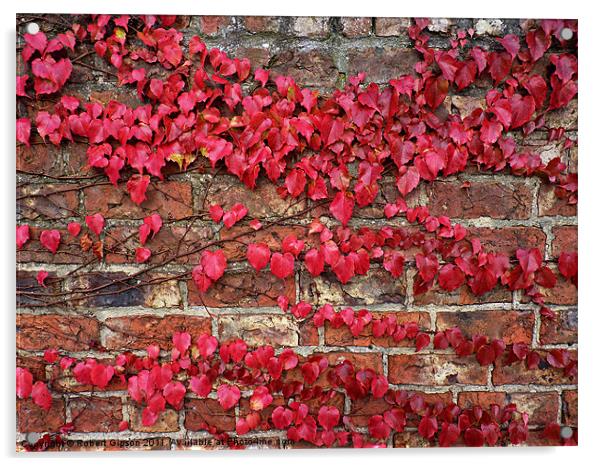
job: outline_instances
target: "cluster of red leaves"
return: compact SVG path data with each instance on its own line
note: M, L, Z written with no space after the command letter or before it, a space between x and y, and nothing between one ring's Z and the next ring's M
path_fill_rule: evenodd
M159 346L154 344L148 347L144 358L128 352L116 356L113 361L88 358L79 361L67 356L61 357L56 350L47 350L43 356L46 363L56 365L65 376L73 377L79 384L103 390L114 380L127 385L130 398L142 408L142 425L152 426L165 409L182 410L185 396L207 398L213 393L225 411L233 410L244 397L249 399L250 413L237 416L236 433L242 435L254 430L273 428L286 431L290 440L307 442L320 446L384 447L392 432L402 432L410 420L418 425L419 435L442 446L451 446L461 441L468 446L523 443L528 436L527 415L518 413L515 405L462 408L453 403L427 403L421 395L391 388L386 378L373 370L355 368L349 359L330 364L326 357L315 355L303 358L290 349L284 349L278 355L271 345L252 349L241 339L220 343L214 336L202 334L194 341L188 332L173 333L170 357L162 359ZM341 389L353 400L370 398L383 400L389 406L384 412L369 419L367 435L355 428L351 418L329 403ZM46 410L51 409L52 397L43 381L34 382L29 369L17 368L17 396L21 399L32 398L33 402ZM207 425L206 430L214 435L225 435L213 426ZM320 408L311 413L308 405L317 403ZM124 421L119 429L127 430L129 426ZM67 424L61 431L70 430ZM285 401L276 403L276 397Z
M141 100L149 102L134 109L113 100L105 106L91 102L83 105L73 97L63 96L52 112L42 111L35 117L38 134L56 144L79 135L89 141L88 159L90 166L104 169L110 180L116 185L125 166L138 173L130 176L127 188L135 203L142 203L151 176L163 179L162 170L169 161L185 167L200 154L208 158L213 166L222 160L227 170L253 189L261 170L274 184L284 178L281 193L295 198L304 193L313 201L332 197L329 212L345 226L356 208L373 203L385 169L393 169L401 196L413 191L420 181L462 172L470 161L483 168L498 171L508 167L514 175L540 175L557 185L558 194L576 203L576 175L563 173L565 167L558 157L545 164L537 154L518 151L513 138L502 132L521 129L525 135L545 126L546 112L566 106L576 93L577 58L569 54L550 54L554 69L548 77L534 73L535 67L555 39L561 47L565 41L556 39L558 28L567 27L576 31L575 22L544 22L527 33L527 47L522 47L517 36L507 36L500 41L505 51L486 51L477 46L463 51L467 40L453 41L451 50L441 51L430 48L422 19L409 29L422 60L415 66L416 74L397 77L381 90L375 83L362 88L363 75L352 78L346 87L323 99L317 92L300 88L290 76L270 77L268 71L257 69L253 77L259 84L246 96L240 84L251 77L249 61L230 58L217 48L208 50L198 37L191 38L186 55L180 45L182 35L174 29L160 28L155 17L143 17L144 28L136 34L145 47L126 47L129 17L96 16L88 26L74 25L69 37L94 43L95 51L118 69L123 84L136 83ZM496 86L487 95L487 107L462 118L458 114L441 116L437 111L454 85L459 91L480 79L491 78ZM137 60L162 63L171 72L165 80L147 77L145 68L132 69ZM27 37L29 49L48 54L43 33ZM27 121L19 119L19 141L29 142ZM18 89L23 89L28 77L24 75L18 79ZM357 164L359 173L354 181L350 167ZM173 18L162 19L162 25L173 23ZM573 142L565 138L566 148Z

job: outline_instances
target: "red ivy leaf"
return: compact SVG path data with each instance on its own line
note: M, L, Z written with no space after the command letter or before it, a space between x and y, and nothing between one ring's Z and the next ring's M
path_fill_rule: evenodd
M127 191L128 191L133 202L139 205L146 199L146 190L150 183L150 176L146 175L140 175L136 174L131 177L128 181L126 185Z

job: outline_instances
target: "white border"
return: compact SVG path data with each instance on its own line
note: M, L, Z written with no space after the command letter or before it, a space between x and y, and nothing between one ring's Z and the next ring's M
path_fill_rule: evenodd
M267 1L146 0L137 3L120 0L44 0L3 0L2 5L2 44L0 62L7 66L1 76L3 96L0 129L5 150L1 156L4 194L1 204L2 236L0 263L6 273L0 281L5 304L1 310L4 326L1 396L3 420L0 424L3 454L9 465L20 460L50 465L91 461L95 464L119 464L143 460L147 465L164 464L166 459L174 463L266 465L286 462L286 466L331 463L344 463L351 466L376 462L383 464L459 464L500 465L533 463L550 465L589 464L591 458L599 457L602 395L599 371L601 354L602 312L600 300L602 258L600 252L602 225L600 220L602 193L596 188L602 185L602 129L600 90L602 86L602 74L600 65L602 17L591 2L566 1L510 0L487 1L435 0L412 2L390 0L338 1L329 0ZM580 362L579 396L580 400L579 448L553 448L427 449L370 451L332 450L217 452L64 453L58 454L14 455L14 358L15 260L14 223L15 213L14 110L15 16L16 12L77 13L129 13L255 15L391 16L412 17L579 18L579 176L579 235L581 254L579 298L580 324L579 328Z

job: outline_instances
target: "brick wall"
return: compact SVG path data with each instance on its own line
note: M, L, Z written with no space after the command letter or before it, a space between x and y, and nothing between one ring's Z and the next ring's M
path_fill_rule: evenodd
M400 322L415 321L430 332L457 326L469 334L480 333L512 343L523 342L543 350L557 347L577 349L577 292L574 286L560 279L556 288L545 292L551 308L560 314L556 322L541 319L537 306L526 304L520 293L499 288L477 299L464 287L451 294L434 288L422 296L412 296L414 266L410 265L398 280L379 267L343 286L329 274L314 278L301 270L283 282L267 272L251 274L240 243L224 246L230 266L225 276L201 298L192 282L182 278L199 259L195 254L152 271L159 284L118 294L107 293L66 304L39 308L31 298L18 298L17 329L17 360L40 380L51 380L53 375L41 357L46 347L59 347L78 357L108 358L124 350L142 351L151 341L170 345L172 332L185 329L194 335L208 331L220 339L239 337L254 345L269 344L295 348L305 354L325 352L332 361L344 357L385 374L394 386L425 394L426 400L454 401L461 405L513 402L530 414L533 429L552 421L577 426L577 382L547 368L527 372L508 367L481 367L474 358L457 358L453 353L428 347L420 351L366 333L354 338L348 330L302 324L276 307L279 294L316 304L330 303L368 309L377 316L392 315ZM131 258L141 217L158 212L167 223L154 240L152 263L157 263L178 244L183 252L197 244L236 235L236 228L221 231L214 223L193 218L214 201L227 208L242 200L248 208L250 217L265 220L303 211L305 205L279 198L274 185L261 180L254 193L230 176L171 172L165 182L153 182L141 207L134 205L122 186L117 190L86 167L85 144L60 147L39 143L17 151L17 223L30 223L33 238L45 228L60 228L64 242L54 257L36 242L18 252L17 286L35 285L35 275L42 267L53 276L71 275L63 289L91 288L142 269ZM186 39L198 33L206 42L275 72L292 75L299 84L330 92L354 74L365 70L368 80L380 83L412 70L417 57L407 36L408 19L368 18L186 17L178 19ZM527 179L471 169L460 175L422 185L410 197L411 204L428 204L433 214L447 215L468 228L487 248L512 254L517 247L540 247L552 266L562 249L577 249L577 209L554 197L553 189L534 178ZM207 418L227 431L234 429L235 413L223 411L216 401L187 398L186 409L178 413L168 409L150 429L140 423L140 409L128 403L126 387L114 382L105 390L93 393L64 376L53 381L53 406L47 413L29 401L18 401L18 442L34 432L53 430L78 417L66 439L91 441L67 446L72 449L97 449L94 440L141 439L135 448L177 449L168 439L209 438L200 427ZM77 66L65 91L86 100L105 102L114 99L136 105L135 89L117 88L111 75ZM490 48L496 38L508 33L523 34L518 20L436 20L429 25L434 44L446 48L451 30L474 27L478 43ZM77 239L71 239L64 229L68 221L83 221L85 215L99 212L107 218L104 263L88 265ZM548 158L561 155L573 172L577 171L577 147L565 150L557 143L548 143L546 133L537 131L519 142ZM448 111L464 114L483 104L487 86L478 84L444 102ZM380 410L379 401L352 402L342 396L334 402L360 426ZM307 214L244 239L275 244L313 217ZM549 116L556 126L563 126L576 138L577 122L576 101ZM404 223L385 219L380 209L364 208L352 220L352 226ZM418 437L403 433L391 440L394 446L420 445ZM280 439L271 431L260 434L272 448L280 446ZM380 201L395 201L393 178L390 192L383 190ZM119 421L129 420L131 432L117 433ZM245 415L244 401L236 414ZM115 442L103 448L121 448ZM53 27L41 21L42 29Z

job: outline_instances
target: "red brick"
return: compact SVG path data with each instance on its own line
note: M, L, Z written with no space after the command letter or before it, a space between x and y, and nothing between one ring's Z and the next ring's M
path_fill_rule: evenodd
M410 18L381 18L375 18L375 31L377 36L398 36L406 32L411 23Z
M329 49L323 48L309 50L295 49L290 49L280 52L274 56L270 64L270 68L274 73L291 76L299 86L318 88L334 88L337 82L339 75L339 71L336 65Z
M59 177L62 173L61 154L61 148L54 146L49 143L45 144L41 143L32 144L29 148L23 145L17 147L16 164L16 170Z
M556 319L554 320L542 317L540 329L539 340L541 344L577 344L578 314L577 309L563 310L555 311L556 315Z
M95 319L81 316L59 315L50 314L44 315L18 314L16 318L17 332L17 347L24 350L37 351L44 350L48 348L59 348L65 351L81 351L89 349L96 342L100 340L99 323Z
M444 354L401 354L389 356L388 374L390 382L396 384L408 384L437 386L461 384L486 385L488 368L480 366L475 358L461 358L454 355Z
M279 196L276 190L276 186L269 181L260 178L255 189L251 190L244 185L236 178L229 176L216 177L208 188L207 196L203 208L207 209L214 204L218 204L222 206L224 210L229 210L235 203L243 203L248 210L247 219L271 217L280 217L301 212L304 208L304 203L295 201L289 197L283 200Z
M178 412L172 409L167 409L160 414L156 422L151 426L144 426L142 423L142 414L143 408L136 406L129 406L129 415L130 419L129 426L130 431L152 433L159 432L175 432L179 430L178 417Z
M84 204L88 214L99 213L108 218L125 218L130 220L143 218L154 213L160 214L164 221L169 219L178 220L192 215L192 192L190 182L164 181L159 183L151 182L146 193L147 199L138 206L131 199L123 184L117 188L111 185L93 186L84 190Z
M105 398L95 397L86 397L84 398L76 398L69 401L69 405L71 412L71 416L75 432L111 432L118 431L119 425L122 419L122 408L121 399L117 397L109 397Z
M222 408L218 401L213 399L192 399L185 402L185 419L184 426L187 430L194 431L204 430L207 425L215 427L219 430L226 431L232 431L235 427L235 413L233 409L226 411Z
M16 195L17 199L17 215L24 219L31 221L49 219L55 220L61 218L78 216L78 192L77 185L61 184L49 184L45 185L33 184L29 184L17 189Z
M279 31L279 16L245 16L243 19L244 26L247 31L253 33L265 33L270 32L274 33Z
M366 72L366 82L386 83L390 80L405 74L414 74L414 66L419 60L417 53L410 49L406 49L395 46L376 46L378 47L358 48L354 48L349 51L348 62L348 74L352 76L362 72Z
M569 305L577 305L577 287L571 282L567 280L558 273L558 278L555 287L550 289L541 287L539 288L539 292L543 295L544 303L548 304ZM528 302L528 298L523 297L522 302Z
M578 230L577 226L560 226L558 227L554 227L552 231L554 238L552 245L552 256L556 258L559 257L562 252L578 251Z
M61 174L68 176L86 176L103 173L100 169L89 167L87 154L88 144L72 143L65 147L66 165ZM87 96L82 96L83 101Z
M252 71L257 68L267 68L270 62L274 49L269 47L257 46L249 46L243 43L234 48L233 56L244 57L249 59Z
M254 271L229 271L218 281L211 286L208 291L201 296L192 280L188 280L188 294L189 304L195 306L222 307L263 307L276 306L278 296L283 295L287 296L291 302L295 300L295 284L293 275L283 280L276 277L267 270L258 273Z
M429 200L429 207L432 215L445 215L452 218L468 218L489 217L497 219L526 219L530 217L533 196L528 186L522 182L503 183L497 182L472 182L469 188L463 188L461 184L457 182L436 181L426 187L426 195Z
M547 184L542 184L539 190L538 203L540 216L564 216L571 217L577 215L577 206L574 204L569 204L567 199L562 199L557 197L554 191L555 188L551 185Z
M354 17L345 17L340 19L342 30L344 36L353 38L358 37L364 37L370 35L372 27L372 18L364 17L352 18Z
M196 225L190 228L179 226L170 227L165 226L155 235L147 239L146 247L151 248L152 254L148 263L154 264L162 263L177 255L183 255L172 262L181 264L199 264L200 252L192 253L192 251L214 239L214 233L209 225L205 226ZM140 246L138 228L128 227L117 227L109 229L105 241L105 263L135 263L135 249Z
M291 32L295 35L300 37L319 38L324 38L328 36L329 32L329 17L294 17L292 19Z
M299 346L315 346L319 344L319 339L318 330L311 320L309 320L299 324Z
M492 403L501 406L512 403L516 404L519 412L526 412L529 416L529 421L530 425L544 425L548 423L556 421L559 405L559 398L557 392L537 392L515 393L493 392L460 392L458 395L458 405L462 408L470 408L474 406L480 406L484 409L488 409Z
M22 249L17 251L17 262L22 263L32 262L43 263L66 264L80 264L94 257L91 250L87 253L82 251L79 238L73 238L66 229L57 228L60 234L60 243L57 252L54 254L43 246L39 241L40 233L47 228L41 228L30 226L30 241L24 245ZM47 280L50 282L50 275Z
M484 311L479 311L437 312L436 327L438 331L455 327L459 327L466 336L478 335L484 335L490 338L496 338L504 340L505 344L518 343L531 343L534 323L534 314L530 311L523 311L488 310Z
M405 303L405 275L398 278L393 278L390 273L381 268L369 270L368 274L364 276L356 276L343 286L332 272L325 273L315 278L304 272L300 276L301 299L316 305L322 305L328 303L334 303L341 305L357 306L384 303Z
M46 363L42 357L35 356L17 355L16 360L16 367L19 367L27 369L31 372L34 380L46 381Z
M203 333L211 334L211 322L208 318L185 315L170 315L163 318L151 315L113 317L106 320L105 325L109 331L104 345L109 349L144 349L149 345L155 343L164 349L170 349L172 345L172 333L177 332L188 331L194 338Z
M496 362L493 373L493 385L514 384L530 384L545 385L568 384L577 383L577 377L569 376L565 376L562 369L557 369L552 367L545 361L546 353L542 351L538 351L542 357L540 364L538 369L531 370L527 370L524 363L516 363L509 366L504 366Z
M222 33L229 28L232 23L232 17L226 16L200 16L199 19L200 23L201 33L208 36L215 36Z
M413 342L406 340L395 342L392 337L374 337L372 333L372 324L368 324L358 337L354 337L346 325L336 329L329 324L326 324L324 335L326 345L337 346L369 346L373 345L387 347L395 347L412 346ZM416 322L421 329L430 329L430 315L425 312L372 312L373 320L389 316L394 317L398 323Z
M431 304L442 305L465 305L474 304L497 303L508 303L512 302L512 293L508 290L499 286L481 296L475 296L467 285L463 285L451 292L441 289L436 282L426 293L414 296L414 304L419 305L427 305Z
M478 238L486 252L504 253L508 255L514 255L517 249L522 248L537 248L542 251L545 249L546 239L546 235L540 228L530 227L506 227L502 228L469 228L469 238Z
M18 426L17 428L19 432L57 432L65 423L65 406L63 400L58 398L53 398L51 407L48 411L36 405L31 399L23 400L17 400L17 416Z
M578 390L567 390L562 393L563 413L563 421L566 425L573 426L577 427L578 423Z

